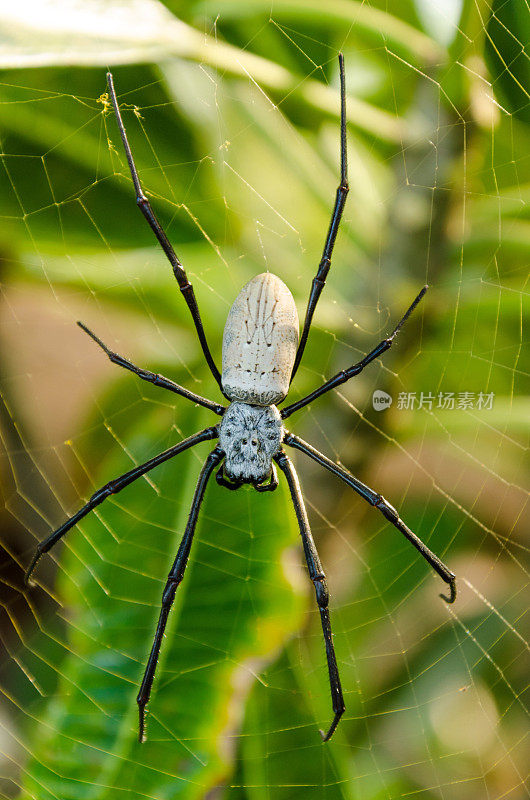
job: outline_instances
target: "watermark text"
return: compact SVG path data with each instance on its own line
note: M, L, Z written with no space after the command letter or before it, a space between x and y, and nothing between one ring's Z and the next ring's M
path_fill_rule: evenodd
M422 392L399 392L396 404L396 410L418 410L422 409L431 410L440 409L444 410L479 411L492 410L495 397L494 393L464 391L460 392ZM382 411L390 407L393 401L392 396L381 390L374 390L372 398L373 408L378 411Z

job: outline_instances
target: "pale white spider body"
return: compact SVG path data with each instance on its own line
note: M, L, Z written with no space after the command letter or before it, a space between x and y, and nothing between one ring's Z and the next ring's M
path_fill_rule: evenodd
M268 406L282 401L288 392L299 339L299 319L293 297L287 286L276 276L270 273L261 273L247 283L236 298L228 314L223 337L222 362L222 391L228 399L258 406Z
M247 283L236 298L228 314L223 337L222 372L222 385L225 396L232 401L219 426L219 440L225 454L225 471L230 480L260 482L271 474L273 457L279 452L283 435L283 429L280 414L275 404L284 399L288 391L299 340L299 323L297 311L292 295L287 286L276 276L270 273L262 273Z

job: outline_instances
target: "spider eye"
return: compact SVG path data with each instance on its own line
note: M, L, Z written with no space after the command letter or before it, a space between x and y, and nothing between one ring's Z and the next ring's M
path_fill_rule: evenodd
M231 436L232 432L230 429L228 429L225 431L225 435L229 437Z

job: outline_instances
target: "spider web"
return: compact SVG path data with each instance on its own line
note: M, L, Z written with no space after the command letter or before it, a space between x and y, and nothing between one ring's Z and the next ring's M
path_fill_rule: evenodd
M528 410L523 324L528 266L528 62L523 33L530 23L525 5L511 16L505 5L419 4L399 19L372 6L337 3L323 20L316 4L277 4L244 12L233 3L195 5L189 29L155 3L75 7L50 4L14 11L6 29L0 107L2 118L2 484L3 488L1 797L36 798L364 798L521 798L529 796L526 780L528 639L525 626L527 568L525 463ZM22 576L35 544L77 510L98 486L214 421L212 415L110 366L103 353L74 324L81 318L111 347L141 366L161 372L201 394L218 399L170 268L137 211L117 128L105 92L105 66L112 65L122 111L142 182L194 285L212 350L219 363L221 333L229 307L244 282L268 269L288 283L302 315L327 228L338 176L338 54L341 47L347 64L350 192L327 283L290 400L296 400L367 353L390 332L424 282L431 289L388 353L358 377L293 416L288 427L386 496L409 526L457 573L459 597L452 607L437 598L442 582L386 521L345 486L298 454L293 454L331 594L332 625L347 709L332 742L323 746L317 732L332 720L320 622L284 485L273 496L209 487L188 569L172 613L151 700L147 744L137 745L135 697L155 628L163 582L181 537L206 445L182 455L101 506L41 560L35 589L22 589ZM157 69L139 65L170 55Z

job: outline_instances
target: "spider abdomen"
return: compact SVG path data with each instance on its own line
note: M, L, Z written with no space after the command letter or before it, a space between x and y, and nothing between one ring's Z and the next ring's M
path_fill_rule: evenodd
M231 400L262 406L279 403L287 394L299 339L299 320L293 297L287 286L276 276L270 273L261 273L244 286L230 309L224 330L222 360L222 384L225 395Z

